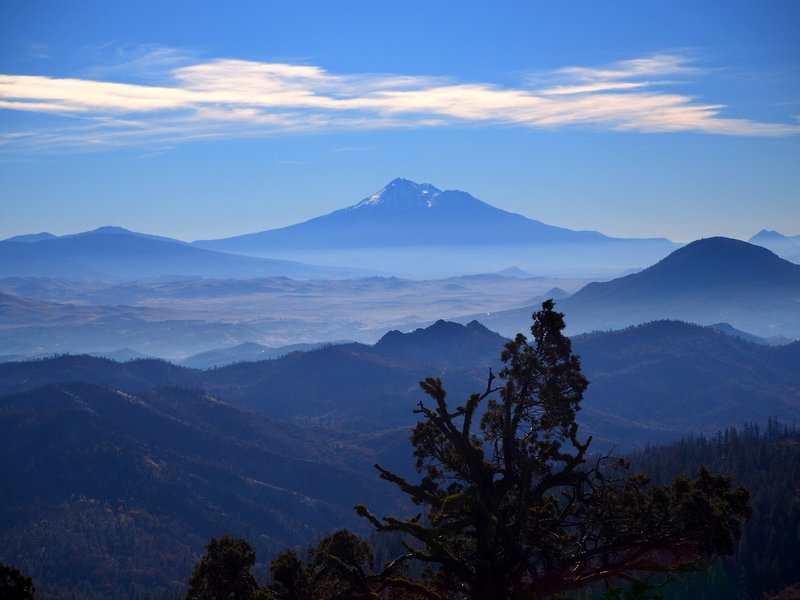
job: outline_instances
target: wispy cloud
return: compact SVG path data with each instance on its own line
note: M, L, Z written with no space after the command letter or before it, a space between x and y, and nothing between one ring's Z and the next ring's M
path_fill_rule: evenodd
M407 127L441 127L451 125L512 125L528 128L584 127L643 132L695 132L741 136L778 136L800 134L797 123L772 123L724 117L724 104L703 103L693 96L665 91L676 84L671 79L691 80L703 73L689 58L675 54L639 58L594 68L571 66L529 79L524 85L510 87L488 82L468 82L424 76L372 75L336 75L318 66L224 59L186 64L186 55L156 48L127 62L128 67L150 75L151 85L92 79L0 74L0 109L50 114L73 119L69 126L0 133L0 144L7 146L50 147L84 145L93 147L174 143L191 140L272 135L295 131L350 130Z

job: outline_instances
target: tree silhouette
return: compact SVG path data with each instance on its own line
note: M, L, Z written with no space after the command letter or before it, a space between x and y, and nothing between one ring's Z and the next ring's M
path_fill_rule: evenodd
M255 551L248 541L226 535L220 538L212 537L206 547L206 553L195 566L189 580L189 588L185 596L186 600L251 600L259 597L259 588L250 570L256 562Z
M7 600L33 600L35 597L35 587L31 578L22 574L17 568L0 563L0 598Z
M381 477L397 486L425 511L409 519L377 518L362 505L356 507L378 530L400 532L409 538L405 552L372 579L381 588L413 591L421 598L532 599L595 585L635 581L648 574L700 567L717 555L731 553L743 520L750 515L748 491L732 487L731 479L712 475L701 467L695 480L680 477L667 487L653 487L645 476L630 473L627 463L607 455L592 457L587 453L592 439L580 440L576 416L587 384L568 338L563 335L563 314L555 311L551 300L533 315L532 340L519 333L501 353L505 366L496 377L490 372L485 392L473 394L464 405L450 408L441 379L429 377L420 384L434 404L421 403L416 411L424 418L413 429L412 440L421 481L415 484L377 465ZM431 567L422 581L410 580L399 567L409 561L419 561Z

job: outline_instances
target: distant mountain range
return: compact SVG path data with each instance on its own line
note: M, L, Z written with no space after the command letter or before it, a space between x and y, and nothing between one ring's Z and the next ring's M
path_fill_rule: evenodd
M741 330L764 337L780 335L796 339L800 337L800 266L780 258L765 248L730 238L715 237L696 241L674 252L656 264L640 272L605 282L590 283L569 297L560 301L559 306L568 316L569 330L573 332L616 329L657 319L677 319L710 325L724 321ZM490 314L479 318L489 327L508 336L519 330L527 320L533 307ZM462 321L478 317L473 315L464 317Z
M180 365L192 368L203 369L225 366L240 362L254 362L279 358L292 352L313 350L327 344L319 343L295 344L277 347L268 346L251 342L245 342L231 347L215 349L193 355L179 361ZM114 356L107 353L105 357L115 360Z
M296 262L227 254L195 247L181 241L129 231L118 227L103 227L93 231L57 237L47 233L19 236L0 242L0 277L55 277L63 279L113 281L128 281L142 279L201 277L260 277L280 275L303 279L314 278L350 277L365 273L356 269L333 269L302 264Z
M345 339L372 342L389 330L424 327L442 317L465 324L476 320L508 337L527 328L531 313L547 296L559 300L559 308L567 313L570 333L615 329L659 319L676 319L708 325L724 323L741 332L779 343L800 338L800 265L793 264L758 246L725 238L711 238L691 243L643 271L609 281L592 283L569 296L563 289L549 288L547 279L523 279L491 275L417 281L388 278L367 278L355 280L299 281L285 278L233 279L194 279L163 282L130 282L107 284L50 279L8 278L0 281L0 359L8 360L57 352L106 354L126 347L143 355L182 358L210 350L215 353L190 364L203 367L277 355L263 346L278 348L296 343L311 344ZM261 345L234 346L256 341Z
M430 184L396 178L379 191L354 204L295 225L227 238L187 242L106 226L93 231L57 237L47 232L16 236L0 242L0 277L56 277L64 279L115 281L191 277L239 278L281 276L303 279L355 277L378 273L412 277L420 275L440 277L472 273L500 273L518 275L560 275L604 276L641 268L664 257L680 246L664 238L631 239L610 237L595 231L576 231L551 225L491 206L463 191L439 189ZM761 231L750 240L789 260L800 263L800 236L788 237L773 231Z
M800 263L800 235L790 236L783 235L775 231L766 230L762 230L758 233L750 238L749 242L766 248L785 259L796 263Z

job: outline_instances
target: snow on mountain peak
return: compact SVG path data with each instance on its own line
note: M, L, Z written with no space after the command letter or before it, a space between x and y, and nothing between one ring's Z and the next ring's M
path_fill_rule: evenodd
M358 208L380 206L386 206L398 208L406 208L414 206L433 207L435 198L442 192L428 183L419 184L406 179L396 178L375 194L366 198L351 208Z

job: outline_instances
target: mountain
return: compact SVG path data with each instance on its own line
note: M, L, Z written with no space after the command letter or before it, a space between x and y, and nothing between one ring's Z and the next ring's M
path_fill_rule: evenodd
M516 272L553 275L619 272L627 268L640 268L649 260L658 260L677 246L666 239L617 239L592 231L575 231L551 225L494 207L463 191L439 189L430 184L420 184L398 177L376 193L351 206L287 227L224 239L195 241L194 245L209 249L260 256L266 255L318 263L325 256L328 264L355 264L402 276L444 277L458 274L499 272L514 267Z
M391 489L377 489L371 450L359 445L354 437L272 421L235 407L198 391L184 388L160 388L136 394L92 384L75 382L42 387L0 398L0 467L9 482L0 496L0 557L4 563L14 563L34 578L42 597L60 597L67 590L83 592L78 597L141 597L141 591L178 593L210 536L225 533L252 539L263 561L282 548L307 544L335 526L365 527L351 507L367 498L390 510Z
M352 206L287 227L219 240L206 240L195 242L195 246L230 252L262 252L282 248L318 248L387 247L506 244L512 243L608 241L607 237L595 232L577 232L552 226L492 207L467 193L453 190L442 191L429 184L419 184L399 178L392 181L381 190Z
M783 336L795 339L800 338L800 266L780 258L765 248L734 239L715 237L695 241L675 251L654 265L640 272L605 282L590 283L569 297L558 302L558 309L568 314L569 332L616 329L657 319L676 319L705 324L726 322L738 329L764 337ZM489 327L508 336L523 327L534 307L483 315L480 320ZM460 320L473 319L474 314Z
M153 358L155 358L126 347L104 352L91 353L90 355L108 359L119 362L126 362L134 360Z
M464 326L456 323L440 320L426 328L419 328L407 334L396 330L388 332L371 349L378 355L402 360L406 363L455 368L470 365L490 365L497 361L499 350L507 340L498 334L489 330L477 321L473 321Z
M297 262L231 255L198 248L177 240L133 232L117 227L103 227L93 231L58 237L40 234L0 242L0 277L53 277L64 279L119 281L142 279L188 277L259 277L279 275L301 278L341 276L356 273L355 270L330 269L301 264Z
M750 238L749 242L766 248L785 259L796 263L800 263L800 235L792 236L785 236L775 231L767 230L762 230L758 233Z
M225 348L220 348L196 354L181 360L179 364L190 368L205 369L224 366L239 362L254 362L278 358L297 351L308 351L316 349L325 344L320 343L296 344L277 347L272 347L252 342L245 342L234 346Z

